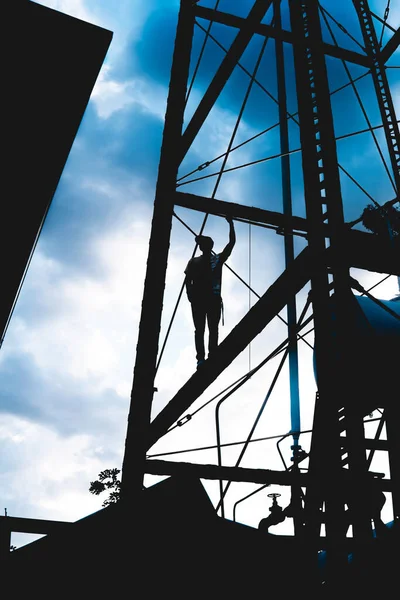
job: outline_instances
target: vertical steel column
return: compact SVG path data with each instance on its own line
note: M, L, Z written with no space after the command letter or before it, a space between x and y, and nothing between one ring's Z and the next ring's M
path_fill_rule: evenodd
M393 505L394 519L400 519L400 438L399 434L400 428L400 408L395 398L393 398L390 407L387 408L385 412L386 418L386 427L388 446L388 450L390 470L390 475L392 487L392 501Z
M291 174L290 167L289 142L285 72L283 41L278 37L275 41L278 99L280 135L281 169L283 211L286 216L292 217ZM298 459L301 448L299 444L299 433L301 429L300 417L299 372L298 361L296 296L288 298L287 309L288 331L288 350L290 393L291 429L293 436L293 457L294 469L298 469ZM284 231L285 266L287 269L294 259L294 244L292 232ZM301 489L297 486L293 486L291 492L291 503L295 515L301 507ZM277 29L282 29L281 12L281 0L274 0L274 24ZM294 518L295 533L299 526L296 518Z
M11 532L8 526L6 521L4 524L0 524L0 563L4 569L5 565L10 553L11 541Z
M131 498L142 489L148 436L154 387L164 291L173 212L173 201L177 177L187 85L194 26L194 3L189 0L181 0L173 58L156 190L142 305L132 389L122 473L122 498Z
M344 225L343 210L332 114L317 0L289 0L291 26L295 41L293 45L300 130L306 211L309 228L308 242L312 254L316 260L324 254L327 244L324 231L324 222L328 223L330 248L334 257L332 273L335 294L338 305L338 316L334 331L331 312L328 270L316 266L311 281L311 289L314 317L318 399L316 403L309 469L313 477L321 483L320 490L315 486L307 489L306 504L306 529L311 539L317 536L320 528L318 517L324 500L325 507L326 530L332 549L327 564L328 578L334 579L336 573L345 563L345 555L342 550L345 534L343 526L344 503L338 490L341 470L337 401L343 391L338 383L335 348L339 347L343 332L340 318L346 313L343 309L349 293L348 270L341 252L340 236Z
M366 488L368 465L365 447L365 430L362 416L358 415L353 415L348 410L345 419L348 460L349 469L351 474L353 488L352 493L353 504L350 506L351 514L351 523L353 527L353 536L355 540L355 557L362 550L365 543L372 539L372 530L371 515L367 515L363 509L365 504L364 491ZM351 377L350 371L347 376ZM355 483L359 480L359 484Z
M382 61L379 43L374 26L372 17L367 0L353 0L353 4L357 13L363 37L365 48L371 62L370 68L387 143L388 151L393 172L397 195L400 193L400 135L398 126L396 120L396 115L383 61Z

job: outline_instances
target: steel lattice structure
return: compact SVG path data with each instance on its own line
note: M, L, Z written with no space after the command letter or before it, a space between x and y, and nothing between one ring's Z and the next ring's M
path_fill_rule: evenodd
M280 0L256 0L246 18L202 6L200 2L182 0L178 19L147 264L123 467L122 492L125 497L133 497L141 491L145 472L162 475L189 473L199 477L232 481L250 481L262 484L274 483L291 486L293 507L298 508L304 500L304 512L294 515L295 533L317 541L321 524L316 517L323 508L327 535L334 548L340 548L346 533L343 529L344 503L339 484L341 471L346 463L353 477L362 476L369 468L365 444L374 452L380 440L366 440L363 425L363 416L349 409L351 391L346 391L336 374L335 350L343 345L357 315L349 269L353 267L399 276L400 269L395 247L373 235L354 230L344 217L340 172L345 171L338 160L326 58L331 57L367 68L372 77L390 164L387 168L394 188L394 202L398 201L400 182L400 142L398 125L385 66L399 44L399 32L394 33L385 46L380 46L367 0L349 0L349 9L355 11L364 43L364 51L357 52L324 41L321 24L325 14L317 0L289 0L290 31L282 29ZM298 443L298 432L294 431L293 469L281 472L228 467L145 460L149 449L187 410L283 308L287 307L289 365L294 414L298 397L297 341L303 315L297 320L295 296L309 281L311 285L311 300L314 320L318 390L308 473L301 472L302 450ZM176 206L275 228L284 235L286 268L218 347L213 360L207 360L200 373L196 371L151 423L150 418L158 364L161 320L172 223ZM178 170L254 35L274 39L277 72L283 207L281 213L255 207L217 200L214 192L209 198L177 190ZM234 28L236 36L184 129L194 31L197 18ZM299 125L306 219L292 215L288 123L290 119ZM394 432L399 423L398 409L390 407L385 411L388 439L387 446L391 467L391 478L380 485L392 495L395 519L400 517L400 498L395 489L400 477L399 444ZM287 111L283 43L292 44L299 115L295 118ZM353 513L352 520L354 538L361 542L371 538L371 522L364 514ZM306 236L308 244L295 258L293 232ZM332 551L331 563L336 570L343 559L343 551ZM334 325L330 317L332 293L336 299L337 319ZM273 17L269 25L263 21L271 12ZM347 448L347 459L343 459L343 445ZM221 493L221 508L226 490ZM251 76L256 83L256 71Z

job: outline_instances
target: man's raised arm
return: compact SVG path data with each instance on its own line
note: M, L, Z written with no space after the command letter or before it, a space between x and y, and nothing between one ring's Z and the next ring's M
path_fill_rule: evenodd
M221 259L224 261L228 260L227 259L230 255L236 242L236 236L233 221L231 217L226 217L227 222L228 222L230 227L229 236L229 242L221 253Z

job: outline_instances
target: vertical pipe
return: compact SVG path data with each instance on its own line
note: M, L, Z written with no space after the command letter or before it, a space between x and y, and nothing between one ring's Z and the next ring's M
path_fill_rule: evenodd
M179 13L172 65L156 190L145 280L136 356L123 464L121 494L123 499L135 497L142 489L154 386L166 273L174 204L173 201L179 164L179 156L181 148L182 131L194 25L194 3L182 0Z
M291 177L289 147L289 138L287 112L287 100L285 76L284 50L282 40L275 38L277 79L280 141L282 193L283 203L283 213L290 218L292 214ZM299 376L298 357L298 351L296 327L297 320L296 309L296 297L292 296L288 298L287 309L288 333L288 351L290 394L291 431L293 436L292 457L294 469L298 469L298 461L300 448L299 442L299 433L301 429L300 416ZM302 526L296 517L302 507L301 496L301 488L292 485L291 492L291 505L293 509L295 534L299 533ZM292 233L284 231L285 265L287 269L294 260L294 241ZM274 22L277 29L282 29L281 10L281 0L274 0Z
M283 200L283 211L286 216L291 217L292 213L291 179L290 170L289 140L288 129L285 70L283 44L281 39L275 39L278 94L280 131L280 151L283 155L281 159L282 192ZM295 296L288 298L287 311L289 347L289 362L291 409L291 429L293 433L294 445L298 445L300 427L300 408L299 385L298 354L296 327L297 317ZM286 269L294 261L294 248L293 235L289 232L285 232L284 238L285 260ZM275 27L281 30L281 19L280 0L275 0L274 6L275 16Z

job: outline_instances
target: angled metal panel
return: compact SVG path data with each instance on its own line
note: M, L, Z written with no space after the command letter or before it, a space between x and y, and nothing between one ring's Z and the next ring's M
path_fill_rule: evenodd
M33 2L18 3L18 10L10 12L7 16L8 25L13 32L13 40L9 58L12 68L6 70L5 85L11 100L6 117L13 125L4 130L10 135L3 142L6 152L6 166L3 170L3 185L7 192L2 203L1 212L3 227L8 233L0 237L0 247L2 282L0 300L0 345L3 341L16 302L55 192L89 100L94 85L112 39L112 32Z

